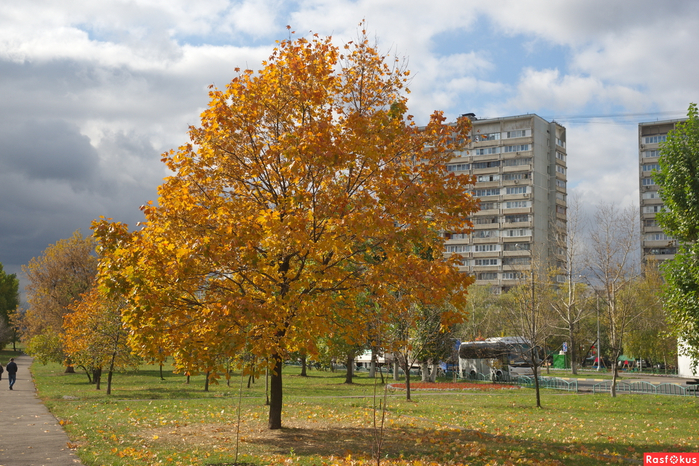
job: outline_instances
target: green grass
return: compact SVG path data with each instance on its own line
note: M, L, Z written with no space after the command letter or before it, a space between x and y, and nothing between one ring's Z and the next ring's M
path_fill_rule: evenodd
M286 367L284 375L284 430L267 431L264 376L247 389L247 377L243 381L242 395L239 399L240 375L234 375L230 384L211 385L209 392L203 392L203 376L192 377L189 385L183 376L165 372L165 380L160 380L158 368L150 365L137 372L115 374L112 397L105 394L106 385L98 392L84 374L64 374L61 366L33 364L32 369L41 397L64 426L85 465L230 464L234 461L239 400L241 404L240 462L259 465L278 464L323 465L376 464L370 461L374 435L373 425L374 381L361 372L351 386L344 384L344 372L310 372L308 378L299 377L299 367ZM480 392L464 391L432 392L414 391L412 402L406 402L404 392L389 392L381 464L479 465L502 464L589 465L642 462L643 451L699 451L699 423L697 398L641 395L621 395L614 399L606 395L576 394L542 391L543 410L534 408L534 392L530 388Z

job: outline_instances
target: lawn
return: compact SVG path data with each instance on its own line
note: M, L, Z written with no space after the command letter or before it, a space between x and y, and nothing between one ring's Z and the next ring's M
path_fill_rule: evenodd
M32 370L41 398L65 427L78 454L86 465L234 465L237 444L238 464L350 465L377 464L371 459L378 435L382 440L382 465L490 465L519 464L564 465L642 464L642 452L672 451L699 452L698 398L642 395L621 395L613 400L609 395L575 394L543 390L543 409L535 409L533 389L504 387L487 389L439 384L437 388L413 391L411 402L406 401L404 391L392 388L388 393L383 434L374 429L375 403L379 403L384 389L362 372L352 386L344 384L344 372L310 371L310 377L299 377L299 367L287 366L284 375L284 430L270 432L266 427L267 413L264 376L247 388L247 380L236 374L228 384L213 385L204 393L202 376L192 377L188 385L184 376L166 372L162 381L157 367L145 366L137 372L115 374L111 397L89 385L84 374L64 374L61 366L33 364ZM240 426L237 430L240 405Z

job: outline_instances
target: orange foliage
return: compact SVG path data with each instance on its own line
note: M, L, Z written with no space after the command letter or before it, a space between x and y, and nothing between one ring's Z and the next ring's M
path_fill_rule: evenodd
M260 358L269 358L274 365L294 349L314 354L317 336L333 334L337 320L350 321L358 314L351 304L359 293L370 294L386 313L418 301L426 304L452 302L456 311L446 319L459 322L466 288L473 279L457 271L454 261L444 258L441 231L470 232L469 215L478 208L469 191L472 177L446 172L446 163L465 141L471 124L466 118L448 126L441 112L434 112L427 127L418 129L407 112L406 82L409 74L399 63L379 54L364 36L340 50L327 38L283 40L260 71L241 71L224 90L211 89L209 106L202 114L201 126L190 130L191 143L163 155L163 161L174 174L160 187L157 205L150 203L142 208L146 218L140 230L130 233L125 225L102 220L93 225L100 242L102 282L127 296L130 305L124 314L137 347L150 356L162 349L214 372L221 356L236 356L244 348Z

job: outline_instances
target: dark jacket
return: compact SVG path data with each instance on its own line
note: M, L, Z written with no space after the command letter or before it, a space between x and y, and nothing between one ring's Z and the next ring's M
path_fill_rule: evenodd
M8 373L16 373L18 369L16 364L14 361L7 363L6 369Z

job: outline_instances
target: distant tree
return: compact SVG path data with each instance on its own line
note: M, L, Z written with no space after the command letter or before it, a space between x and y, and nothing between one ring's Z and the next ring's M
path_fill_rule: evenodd
M370 293L385 313L394 313L395 291L410 276L411 286L403 301L431 303L449 300L463 306L463 291L472 279L458 272L455 259L442 258L444 240L439 231L470 232L468 217L477 205L470 192L473 177L446 172L446 165L455 151L464 147L471 123L466 117L449 126L440 112L434 113L425 128L418 128L407 113L406 84L409 72L371 47L364 30L358 39L338 49L327 36L284 40L259 71L244 70L223 90L211 89L209 107L203 112L201 126L190 130L191 143L162 155L172 174L159 189L159 203L145 206L143 228L130 234L125 226L104 220L93 225L100 240L102 282L130 299L125 318L141 351L153 352L165 343L168 354L199 340L216 347L224 339L232 356L248 343L259 361L269 361L271 371L269 429L281 429L283 365L290 352L305 350L311 355L318 337L332 333L338 311L351 320L352 307L334 307L336 300L351 301L360 293ZM431 246L440 255L428 260L411 255L415 243Z
M673 260L665 262L663 269L666 284L664 289L665 305L673 333L685 343L685 348L695 367L699 364L699 274L699 116L696 103L691 103L689 107L686 121L677 123L674 130L669 132L665 143L661 144L660 170L654 173L654 180L661 187L659 191L666 210L657 214L658 221L665 232L679 242L678 251Z
M577 375L578 353L578 328L590 309L586 302L589 297L584 292L585 284L581 283L580 276L583 272L580 256L582 252L582 232L584 228L584 220L582 216L580 199L571 195L567 207L567 219L565 231L557 231L556 245L565 252L565 260L562 267L556 267L552 274L553 281L550 305L558 317L558 323L554 325L565 337L568 342L572 373ZM563 283L558 282L559 275L565 278Z
M637 278L632 285L632 289L637 295L637 308L640 314L638 318L632 320L625 345L625 353L633 357L647 360L655 363L662 362L666 368L675 362L677 351L677 339L671 334L668 324L666 312L663 305L662 288L663 284L658 265L652 262L645 264L643 276Z
M607 348L611 356L613 375L610 393L615 398L618 375L617 362L623 351L625 338L632 322L638 315L637 303L638 295L628 288L639 275L637 259L638 235L638 222L636 211L633 207L620 210L612 204L602 204L597 207L590 232L589 250L585 253L585 264L593 286L597 287L604 301L605 310L602 314L606 327L608 340Z
M518 284L500 297L500 304L504 311L503 316L513 336L521 338L528 346L521 348L519 356L532 367L535 388L536 408L542 408L539 381L539 370L545 360L541 355L540 349L544 348L547 340L554 332L554 316L551 304L550 270L542 260L538 251L532 251L531 268L527 271L522 271Z
M4 270L2 263L0 263L0 317L7 325L9 322L9 316L16 309L19 304L19 281L16 276L16 274L7 274Z
M77 230L71 238L60 240L46 249L42 256L33 259L22 268L29 282L26 288L29 306L23 320L23 340L28 343L28 351L44 360L64 362L64 355L60 341L60 336L63 332L63 317L71 311L72 304L93 286L97 270L97 257L95 253L95 243L92 237L84 237Z
M96 387L99 391L102 369L106 368L108 376L107 383L107 395L111 394L113 373L116 369L138 365L138 360L133 355L127 339L128 335L128 330L122 322L122 313L125 303L123 299L114 299L101 292L97 286L82 295L82 299L74 301L71 307L72 312L64 316L64 332L62 339L64 350L73 363L94 371Z
M19 305L19 281L15 274L7 274L4 270L2 263L0 263L0 347L13 340L14 333L10 324L10 318Z
M464 341L472 341L481 340L489 337L500 336L506 333L506 321L502 315L502 310L498 300L498 296L492 291L491 286L474 284L468 288L468 299L466 311L468 312L468 319L461 324L459 324L455 330L456 335Z

